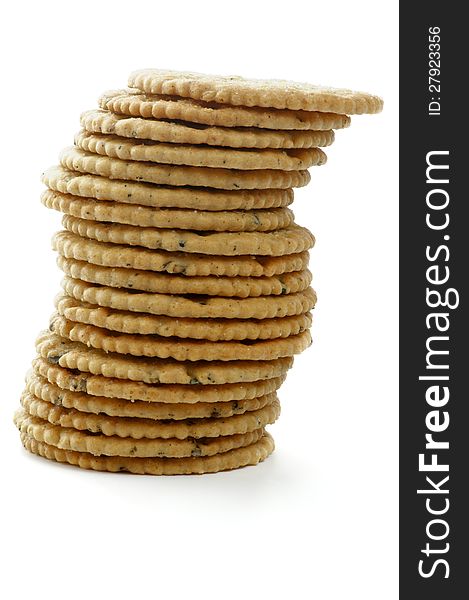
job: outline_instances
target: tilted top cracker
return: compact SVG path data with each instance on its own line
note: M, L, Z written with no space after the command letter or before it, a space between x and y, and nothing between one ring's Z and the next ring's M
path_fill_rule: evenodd
M204 101L235 105L269 107L280 109L300 110L352 114L378 113L382 110L383 102L379 97L362 92L358 92L284 80L271 80L247 79L237 76L229 76L207 75L199 73L152 69L144 69L132 72L128 81L129 86L140 89L146 93L172 95L192 98Z

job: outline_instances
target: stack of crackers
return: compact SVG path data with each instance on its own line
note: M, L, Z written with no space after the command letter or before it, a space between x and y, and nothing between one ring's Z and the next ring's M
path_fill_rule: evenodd
M52 240L65 279L48 329L36 341L37 352L15 420L25 448L41 456L91 469L152 474L181 474L214 472L259 463L274 450L274 442L264 428L276 420L281 412L277 393L296 355L310 345L311 312L316 302L307 261L315 239L309 231L295 223L291 207L295 189L310 182L309 168L326 163L325 148L334 142L334 130L349 126L351 114L379 112L383 101L371 95L283 81L262 81L145 69L131 74L128 88L103 94L97 109L84 112L74 146L62 151L59 164L44 173L43 205L63 212L63 229Z

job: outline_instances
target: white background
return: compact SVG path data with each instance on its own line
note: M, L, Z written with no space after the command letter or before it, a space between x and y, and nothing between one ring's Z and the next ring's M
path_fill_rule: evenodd
M2 294L1 500L2 590L3 598L106 598L155 597L180 599L291 598L386 600L397 595L397 3L365 1L306 2L100 2L5 2L1 17L2 93ZM80 112L96 106L96 98L106 89L125 86L128 72L145 66L299 80L365 90L385 97L385 111L377 116L354 117L350 129L338 132L326 166L313 169L311 185L297 192L294 210L299 223L311 229L318 239L310 261L319 300L314 316L314 346L298 358L281 395L283 414L272 430L278 446L274 455L259 467L210 476L157 478L87 472L33 457L23 451L11 419L33 354L36 333L47 326L60 279L49 240L61 217L40 205L40 172L57 161L58 150L72 143Z

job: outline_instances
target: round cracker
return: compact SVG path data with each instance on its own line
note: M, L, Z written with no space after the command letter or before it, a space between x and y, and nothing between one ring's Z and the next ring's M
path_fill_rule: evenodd
M105 243L83 237L63 230L53 236L53 247L62 256L92 263L97 265L109 267L124 267L147 271L164 272L172 274L182 274L188 276L208 276L212 275L233 277L238 276L253 277L281 275L288 272L303 271L309 263L309 255L308 251L281 256L237 256L233 257L221 256L211 256L192 253L159 251L110 243Z
M274 449L274 443L272 437L266 432L257 442L246 447L236 449L217 455L209 457L172 458L163 458L107 457L103 456L95 457L90 454L63 450L36 440L27 434L21 434L21 440L25 448L32 453L60 463L67 463L86 469L115 472L128 472L136 474L163 475L174 475L212 473L258 464L270 455Z
M314 247L315 239L312 233L307 229L294 224L284 229L268 232L199 232L186 230L162 229L147 227L137 227L129 225L111 224L81 219L68 215L63 215L62 224L65 230L83 237L105 243L121 244L171 252L179 252L192 253L216 256L235 256L252 255L273 257L301 253Z
M328 146L334 142L334 132L330 130L326 131L300 130L271 130L256 128L237 128L215 127L198 124L182 123L145 119L114 114L110 112L101 110L90 110L82 113L80 121L83 129L91 133L111 134L129 138L184 144L203 144L211 146L216 146L236 148L286 148L314 148Z
M376 113L382 110L383 102L379 97L363 92L356 92L351 90L319 86L314 84L294 82L285 80L246 79L238 76L205 75L199 73L152 69L135 70L129 77L128 85L150 94L159 94L192 98L204 101L233 105L269 107L281 109L314 111L353 114Z
M311 285L312 275L308 270L270 277L249 278L208 276L204 277L189 277L182 275L161 273L125 268L116 268L102 267L83 261L65 258L59 255L56 260L59 267L68 277L90 283L119 288L123 288L141 291L177 295L191 294L242 298L295 293L306 289Z
M63 338L84 344L89 347L117 354L146 357L154 357L163 359L172 358L179 361L196 361L273 360L298 354L305 350L311 343L311 337L309 331L305 331L297 335L286 338L246 343L242 342L209 342L205 340L183 340L176 338L164 338L156 336L147 336L127 334L120 334L90 325L85 325L68 320L55 314L51 320L50 330Z
M166 457L175 458L205 456L213 456L233 449L250 445L260 439L264 433L264 429L260 428L248 433L199 439L189 438L181 440L176 438L165 439L161 438L152 439L142 438L124 438L117 436L107 436L63 427L59 425L54 425L44 420L27 414L24 409L19 409L15 414L14 421L21 433L25 433L40 442L44 442L64 450L69 450L89 453L95 456L143 457L147 458Z
M181 165L219 169L233 169L246 171L259 170L269 170L298 171L322 164L325 159L324 153L317 148L303 149L257 149L219 147L215 146L181 144L157 142L149 140L135 140L108 134L91 133L82 130L75 137L75 145L85 151L120 159L125 160L143 161L162 164Z
M42 174L42 182L52 190L79 196L143 206L190 209L211 211L240 210L254 210L268 208L286 207L293 202L293 189L281 190L240 190L236 191L182 187L158 186L154 184L114 180L94 175L87 175L68 170L59 165L50 168Z
M235 400L220 402L175 403L147 402L135 400L130 402L124 399L95 396L86 393L70 391L59 387L49 382L43 377L31 371L27 376L25 393L53 405L76 410L82 413L90 413L95 415L159 421L164 427L164 431L168 432L168 437L177 437L185 432L196 430L190 428L198 423L201 425L212 420L225 419L248 412L260 410L278 399L275 392L258 397L242 400ZM176 427L181 420L184 424L183 428Z
M45 330L37 337L36 346L38 354L52 364L57 364L62 367L112 378L141 382L149 384L216 385L232 383L250 382L278 377L284 374L291 367L293 360L290 356L273 360L243 361L244 360L182 362L171 360L141 358L93 349L80 342L73 342Z
M251 127L271 129L287 129L301 130L305 129L320 130L341 129L350 125L350 118L342 114L306 111L296 111L273 109L265 109L257 107L230 106L221 104L209 103L194 99L170 96L162 96L145 94L136 89L125 89L123 90L112 90L102 94L99 100L100 108L116 113L136 117L166 119L174 121L185 121L215 126L230 127Z
M224 169L160 164L133 160L122 160L88 152L76 147L67 147L60 154L60 162L63 167L73 171L101 176L111 179L125 180L181 187L187 186L219 189L224 190L277 189L286 189L305 186L310 180L310 173L306 170L294 171L270 170L244 170ZM317 166L326 163L326 155L318 149Z
M223 232L238 231L270 231L284 228L293 224L294 220L293 212L287 208L268 209L251 211L206 211L179 209L164 209L86 198L65 194L47 189L42 194L41 201L46 206L66 214L86 220L126 224L143 227L190 229L201 231L219 231Z
M58 313L71 321L94 326L121 333L207 340L214 342L221 341L263 340L280 338L298 334L309 328L312 322L311 313L305 313L288 317L256 320L181 318L175 319L171 317L140 313L138 314L106 308L80 301L68 296L60 294L56 297L55 304Z
M27 414L49 422L54 425L92 433L101 433L106 436L129 437L135 439L153 439L158 438L183 440L189 438L207 438L248 433L275 422L280 414L280 403L276 399L256 410L226 418L214 418L188 419L176 421L163 422L151 419L132 417L114 417L101 414L97 415L55 405L36 397L25 391L21 398L21 404Z
M162 407L166 406L167 419L183 419L195 417L223 417L254 409L265 405L266 397L279 389L285 380L285 376L239 384L233 383L222 385L149 385L145 383L112 378L73 371L54 365L39 357L33 360L33 373L65 391L76 393L85 393L87 402L107 413L107 407L111 410L112 404L107 405L101 398L116 401L117 410L122 411L124 406L135 405L135 411L142 409L145 404L150 412L140 412L141 416L151 415L149 418L160 418ZM129 416L138 416L132 408ZM98 404L92 403L95 397ZM82 407L72 404L76 409ZM85 401L81 397L80 404ZM150 409L154 403L156 408ZM264 397L264 403L259 399ZM139 405L133 403L142 401ZM183 406L188 407L184 412Z
M62 280L62 287L67 294L78 300L105 307L132 312L156 314L179 318L220 318L253 319L275 318L305 313L313 308L316 302L316 295L312 287L294 294L237 299L212 296L175 296L162 294L139 292L132 292L121 289L95 285L66 277Z

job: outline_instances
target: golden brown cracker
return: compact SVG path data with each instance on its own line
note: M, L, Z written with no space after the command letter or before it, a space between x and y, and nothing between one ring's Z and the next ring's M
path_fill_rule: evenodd
M344 114L376 113L382 111L383 103L379 97L363 92L357 92L346 89L325 87L312 84L284 80L248 79L236 76L207 75L199 73L152 69L135 70L129 77L128 85L149 94L160 94L193 98L208 102L214 102L231 105L270 107L281 109L315 111L327 111Z

